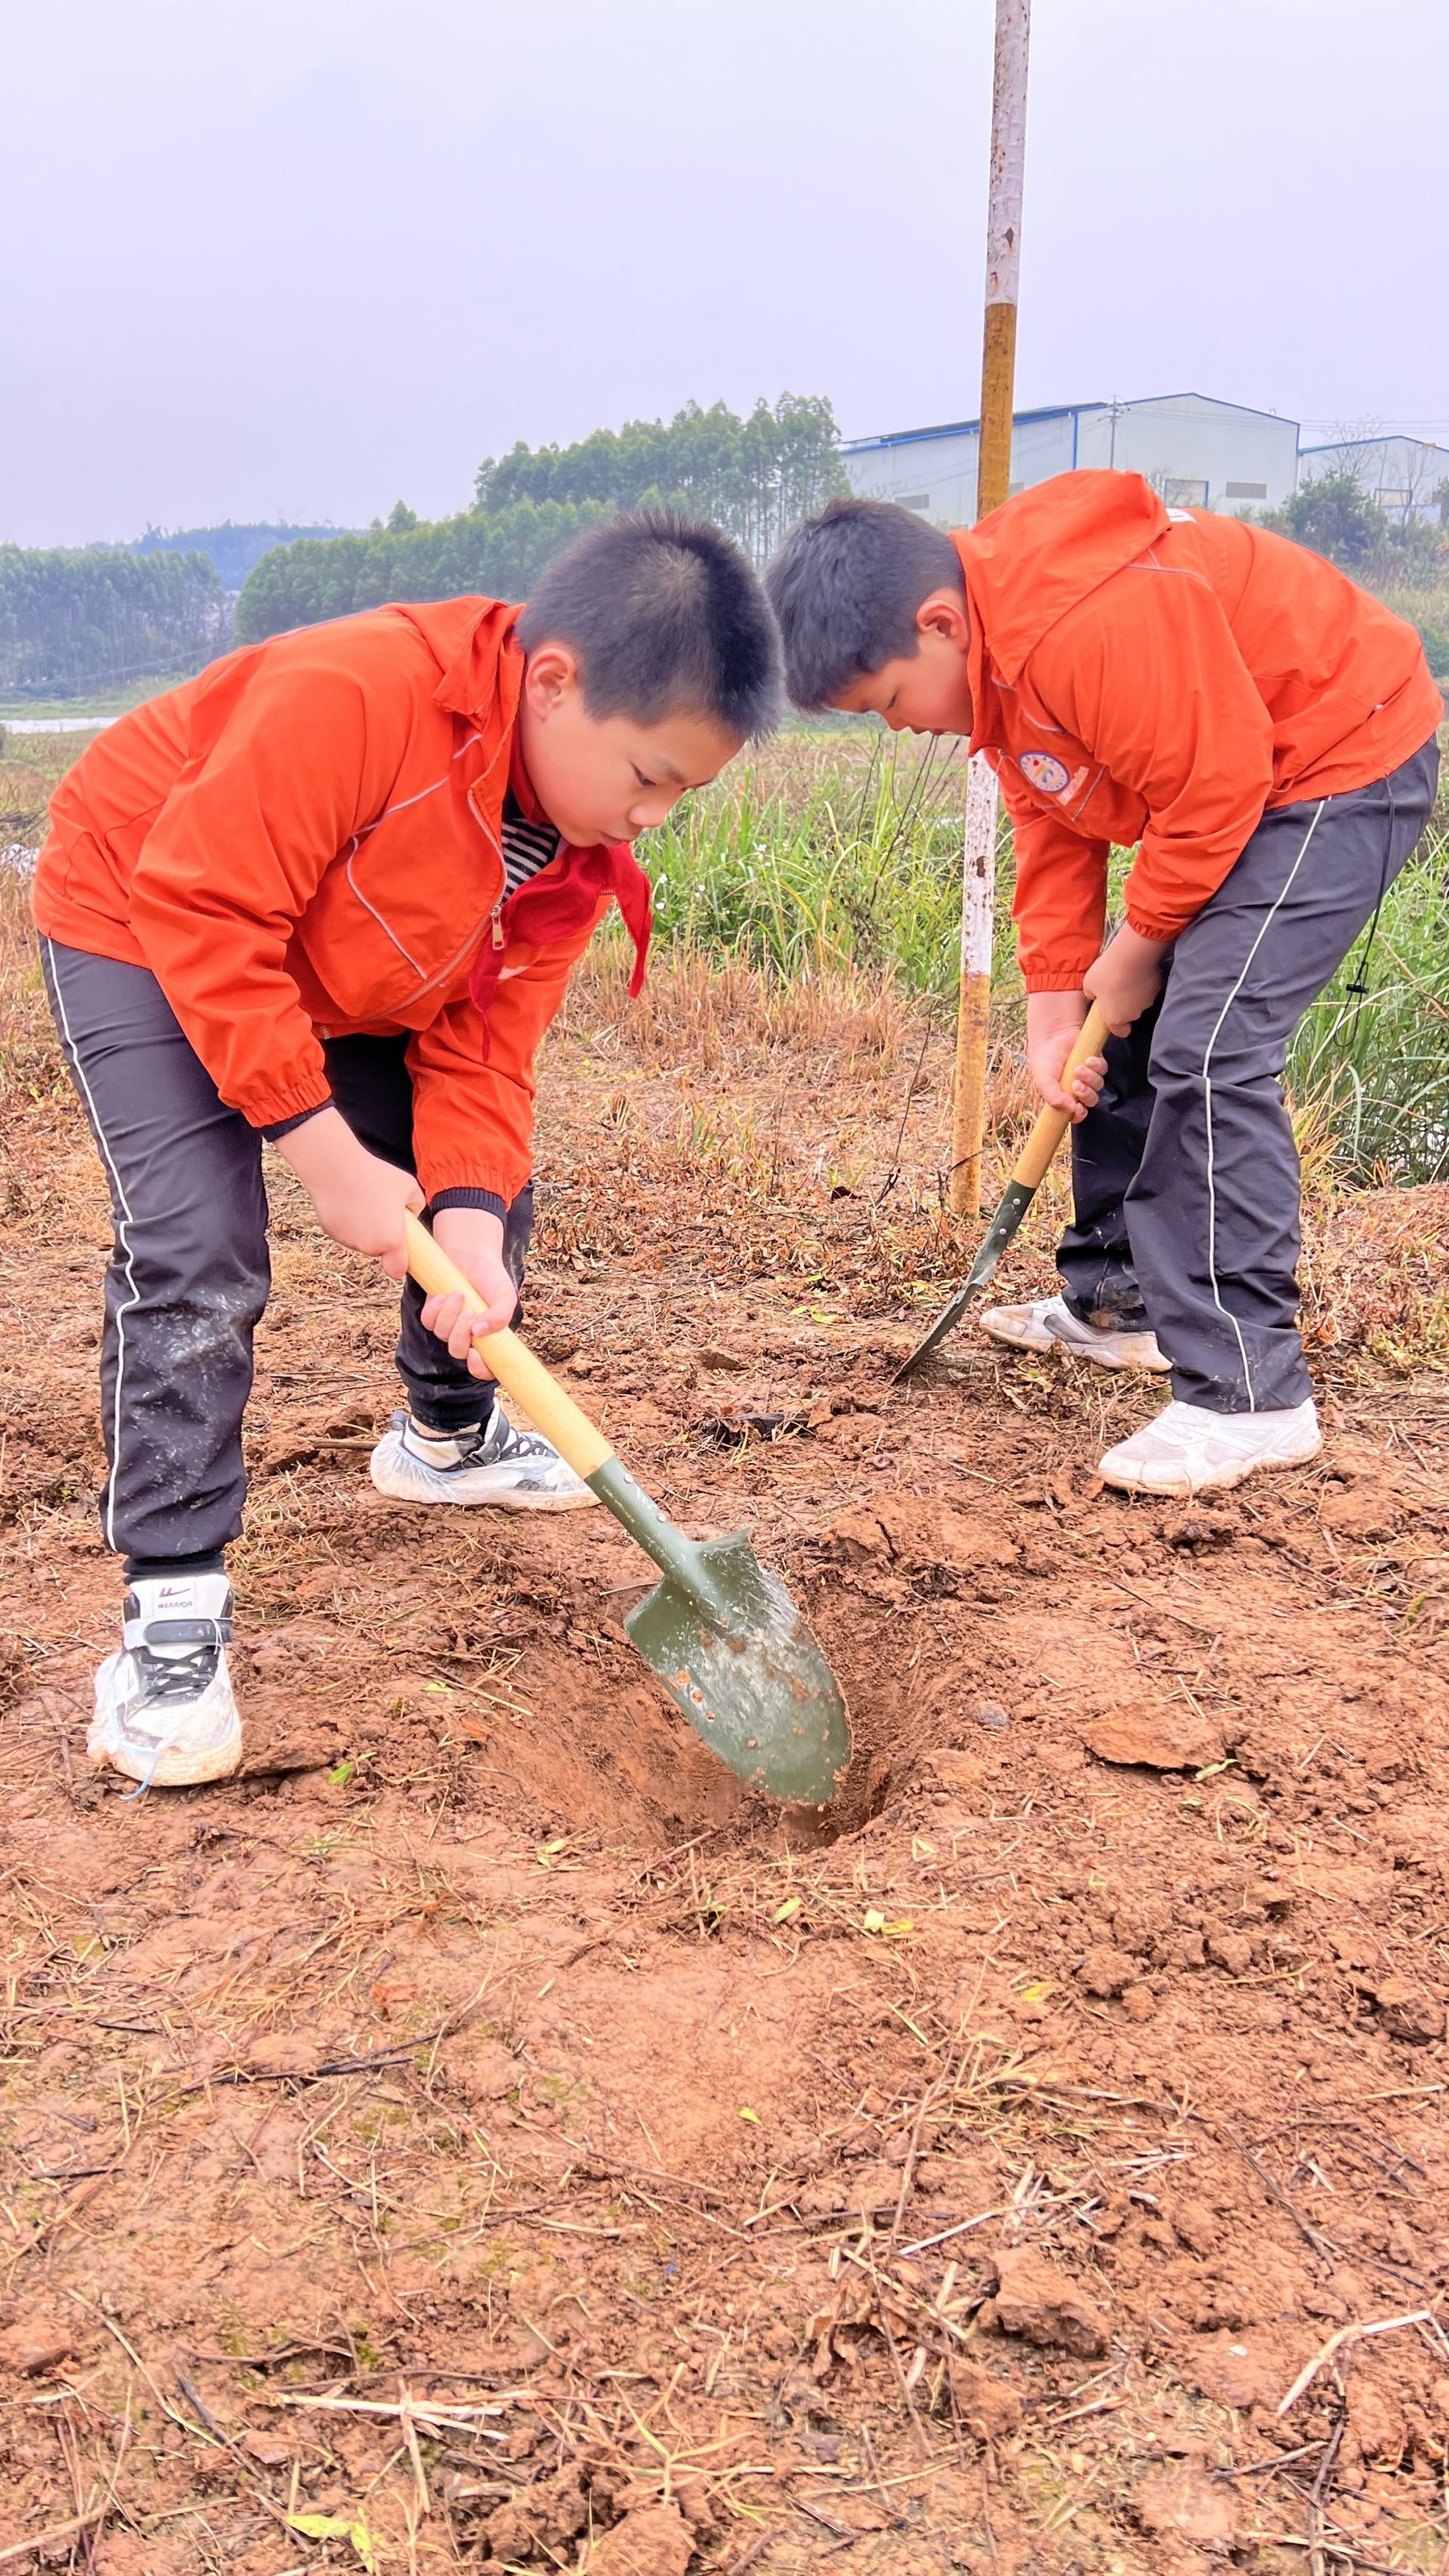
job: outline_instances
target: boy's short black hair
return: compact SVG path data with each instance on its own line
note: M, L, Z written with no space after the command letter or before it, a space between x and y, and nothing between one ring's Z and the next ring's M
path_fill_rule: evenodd
M960 562L951 539L899 504L848 496L835 501L791 532L767 569L764 586L782 632L788 695L801 710L817 711L831 705L853 681L919 649L916 613L925 599L940 588L964 589Z
M717 528L662 511L619 514L585 534L545 569L519 620L518 635L526 653L551 640L568 645L577 656L585 705L595 717L625 714L646 724L683 712L705 716L740 738L762 735L778 722L781 703L781 657L775 624L757 576L741 551Z

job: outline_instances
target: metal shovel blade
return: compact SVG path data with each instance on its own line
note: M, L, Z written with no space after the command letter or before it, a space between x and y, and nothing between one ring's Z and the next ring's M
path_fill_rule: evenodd
M1007 1184L966 1280L891 1381L897 1384L911 1375L955 1328L973 1297L988 1283L1030 1207L1035 1194L1072 1122L1067 1111L1045 1107L1039 1114L1024 1149ZM1061 1079L1067 1087L1083 1065L1106 1048L1111 1032L1099 1005L1093 1003L1067 1056Z
M953 1332L970 1303L991 1278L1032 1203L1036 1190L1014 1179L1008 1183L965 1281L912 1352L895 1372L891 1383L898 1384L910 1377Z
M598 1429L511 1331L475 1335L475 1345L486 1366L659 1569L664 1578L624 1620L631 1641L662 1682L684 1717L728 1767L775 1798L819 1805L829 1800L852 1751L843 1697L806 1623L780 1581L760 1565L744 1534L703 1544L688 1538L633 1480ZM475 1299L473 1286L422 1225L407 1218L409 1271L427 1293Z
M806 1621L780 1580L759 1562L744 1533L700 1544L685 1542L691 1563L663 1579L625 1618L626 1631L682 1713L716 1755L746 1781L779 1799L822 1806L831 1798L852 1751L844 1698Z

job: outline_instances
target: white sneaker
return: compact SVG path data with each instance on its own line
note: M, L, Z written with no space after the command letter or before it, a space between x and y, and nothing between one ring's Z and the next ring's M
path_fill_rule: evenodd
M1106 1482L1123 1490L1179 1497L1231 1487L1259 1471L1304 1465L1321 1450L1321 1437L1314 1401L1310 1397L1292 1409L1223 1414L1174 1400L1151 1422L1100 1459L1098 1471Z
M232 1633L232 1595L224 1572L179 1579L137 1581L125 1597L122 1650L103 1661L95 1680L95 1711L87 1742L88 1758L140 1783L142 1787L189 1785L230 1776L240 1761L243 1737L225 1652Z
M1151 1331L1122 1331L1081 1322L1059 1294L1027 1305L996 1307L981 1312L979 1326L989 1337L1015 1348L1044 1352L1057 1346L1110 1370L1138 1369L1164 1374L1171 1366Z
M370 1478L381 1493L406 1502L487 1505L513 1510L561 1511L595 1505L597 1497L539 1434L515 1432L498 1404L484 1434L475 1429L454 1437L429 1435L401 1410L371 1455Z

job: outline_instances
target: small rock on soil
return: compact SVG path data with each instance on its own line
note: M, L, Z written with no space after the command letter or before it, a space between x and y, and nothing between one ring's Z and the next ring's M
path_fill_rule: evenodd
M588 2562L589 2576L686 2576L695 2548L695 2538L687 2523L673 2507L660 2504L634 2510L598 2543Z
M1445 2014L1440 2006L1417 1990L1402 1976L1392 1975L1379 1982L1375 1990L1375 1999L1383 2026L1396 2038L1418 2045L1429 2044L1442 2038L1445 2030Z
M1134 1700L1083 1722L1078 1729L1083 1741L1098 1758L1116 1765L1149 1767L1162 1770L1197 1769L1221 1760L1225 1750L1222 1738L1206 1719L1185 1705Z
M1109 2351L1110 2331L1106 2315L1084 2291L1045 2257L1031 2248L1003 2249L997 2256L996 2319L1003 2331L1042 2346L1057 2346L1083 2358L1098 2357Z
M1019 2430L1022 2419L1022 2402L1015 2390L972 2360L954 2358L951 2365L951 2388L963 2424L977 2440L985 2442L1008 2438Z

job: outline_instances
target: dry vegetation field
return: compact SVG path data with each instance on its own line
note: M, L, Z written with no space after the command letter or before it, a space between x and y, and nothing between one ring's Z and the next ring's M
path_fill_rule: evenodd
M525 1327L674 1515L702 1534L748 1523L803 1601L850 1698L858 1753L836 1809L817 1819L753 1801L672 1716L622 1636L640 1560L602 1513L539 1521L414 1513L372 1492L365 1453L393 1404L388 1296L318 1235L283 1168L274 1168L276 1295L259 1339L248 1528L234 1558L250 1756L237 1781L133 1802L83 1762L90 1669L113 1635L118 1585L96 1531L95 1332L107 1210L35 989L18 883L4 896L0 1836L0 2568L47 2564L114 2576L586 2569L594 2576L1073 2576L1328 2576L1446 2568L1449 1883L1449 1189L1311 1190L1304 1310L1330 1436L1315 1469L1190 1510L1101 1491L1092 1463L1154 1396L962 1337L930 1381L892 1394L890 1373L963 1260L938 1196L950 1042L928 986L838 949L792 979L683 947L631 1009L607 947L550 1042L541 1093L544 1211ZM1049 1282L1055 1184L1005 1280L1032 1294ZM997 1090L1004 1149L1029 1112L1006 1011Z

